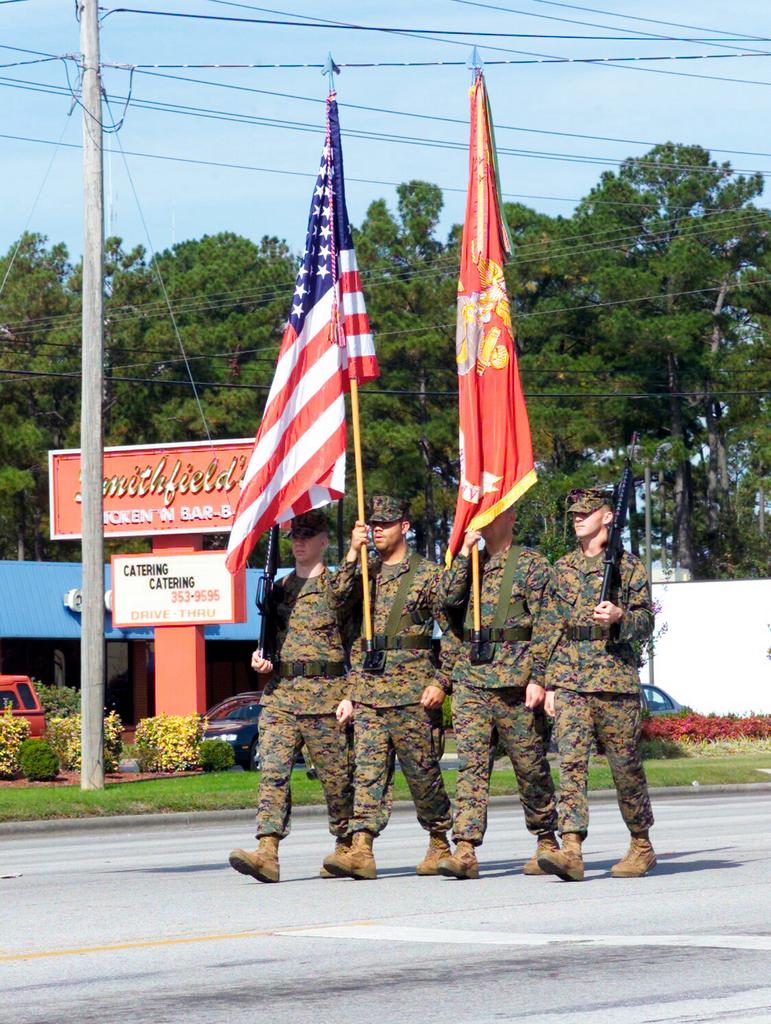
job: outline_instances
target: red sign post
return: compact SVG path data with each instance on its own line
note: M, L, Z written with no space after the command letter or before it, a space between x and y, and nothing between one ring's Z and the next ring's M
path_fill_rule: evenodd
M154 568L177 556L201 557L203 534L229 532L253 440L244 440L104 449L104 536L153 537L152 556L131 556ZM168 594L171 607L186 607L184 616L165 614L159 620L155 601L147 600L146 614L133 621L120 620L125 605L120 587L136 577L121 578L124 556L117 556L113 564L113 606L117 614L116 626L152 625L155 631L155 701L157 714L203 713L207 707L204 621L246 621L244 571L232 578L232 617L223 620L219 611L204 613L204 606L217 587L183 586L187 577L147 572ZM79 539L81 535L80 494L80 451L70 450L49 452L51 539Z

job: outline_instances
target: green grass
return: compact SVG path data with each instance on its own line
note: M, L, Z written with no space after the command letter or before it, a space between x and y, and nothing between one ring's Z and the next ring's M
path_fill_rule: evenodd
M83 792L76 786L61 787L0 788L0 821L17 821L182 811L217 810L255 807L258 775L251 773L223 773L126 783L108 783L104 791ZM771 778L756 769L771 766L771 753L722 757L710 757L646 761L646 772L650 786L683 786L698 781L700 785L738 783L761 783ZM294 805L323 803L320 783L306 779L304 771L294 771L292 783ZM491 795L507 795L517 791L512 769L500 769L492 774ZM608 767L601 760L590 767L589 789L612 789L612 781ZM397 773L395 781L395 800L409 800L409 792L402 773ZM444 775L448 794L455 796L457 772L448 770ZM559 775L554 768L555 783Z

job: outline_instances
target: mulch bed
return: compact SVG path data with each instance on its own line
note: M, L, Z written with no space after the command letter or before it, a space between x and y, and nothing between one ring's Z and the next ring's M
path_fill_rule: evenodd
M12 778L0 778L0 788L60 788L70 786L80 787L80 773L75 771L61 771L57 779L49 782L31 782L19 774ZM172 773L115 772L106 774L105 781L109 783L128 783L159 779L177 778L202 774L200 770Z

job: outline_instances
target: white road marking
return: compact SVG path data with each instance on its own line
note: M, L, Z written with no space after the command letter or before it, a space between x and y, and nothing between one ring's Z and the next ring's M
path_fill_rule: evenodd
M638 935L534 934L406 927L356 923L350 925L326 926L276 931L276 935L300 937L429 943L521 946L539 946L577 944L599 947L663 946L681 948L719 948L763 951L771 951L771 935L692 935Z

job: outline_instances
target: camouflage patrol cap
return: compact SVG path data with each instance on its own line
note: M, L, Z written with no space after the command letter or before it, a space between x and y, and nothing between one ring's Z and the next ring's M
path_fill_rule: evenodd
M599 509L604 505L613 506L613 496L607 489L599 488L578 488L571 490L568 496L569 508L568 513L578 513L589 514Z
M409 514L407 502L399 498L386 495L376 495L371 498L368 520L371 523L393 522L407 518Z
M290 537L302 538L310 538L322 533L329 533L329 524L326 516L323 512L317 511L310 511L297 516L292 519L289 534Z

